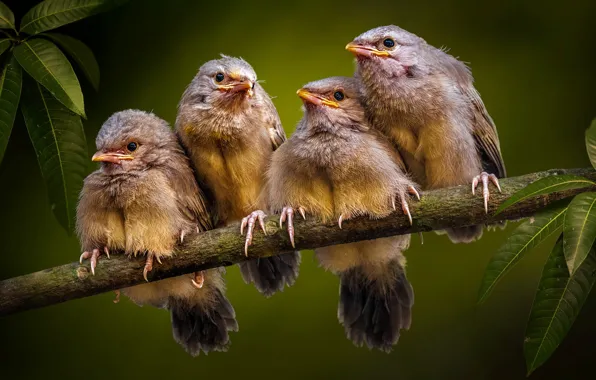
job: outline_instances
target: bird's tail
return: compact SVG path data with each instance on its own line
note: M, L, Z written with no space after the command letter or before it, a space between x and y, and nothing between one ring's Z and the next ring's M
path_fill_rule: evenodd
M243 262L239 264L240 269L243 279L247 284L253 283L259 292L268 297L279 291L283 291L284 286L292 286L295 282L298 276L301 257L300 252L295 251L265 258L259 258Z
M411 322L414 299L413 289L406 277L405 269L401 259L396 258L389 262L384 264L382 271L374 275L361 266L354 267L340 273L340 298L338 310L338 316L340 323L344 326L347 337L357 346L362 346L364 342L370 348L376 348L389 353L400 337L400 329L409 329Z
M172 328L174 339L189 353L193 356L198 356L202 350L206 354L212 351L227 351L230 342L229 333L238 331L238 324L236 320L234 308L224 294L223 285L208 283L207 277L203 288L193 290L199 293L197 297L170 297L167 306L171 313Z

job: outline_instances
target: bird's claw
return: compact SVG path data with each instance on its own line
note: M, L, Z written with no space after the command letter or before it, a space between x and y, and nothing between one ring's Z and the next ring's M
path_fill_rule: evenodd
M475 191L481 181L482 183L482 191L484 203L485 212L488 213L488 203L490 196L488 185L489 185L489 181L493 183L497 188L500 193L501 191L500 185L497 176L486 172L482 172L481 174L474 177L472 181L472 194L475 195Z
M419 193L416 188L410 185L408 187L408 193L415 196L419 202L421 199L421 197Z
M403 213L407 216L411 226L412 224L413 226L413 221L409 208L409 206L404 196L402 196L401 199L401 204Z
M118 303L120 302L120 297L121 293L120 290L116 290L114 291L115 295L115 300L114 298L113 303L117 304Z
M283 227L283 223L287 221L287 229L291 244L294 249L295 247L294 233L294 229L293 220L295 211L291 206L287 206L282 209L280 220L280 226ZM305 209L302 207L298 207L298 211L304 219L306 219L305 214Z
M342 222L345 220L349 219L349 217L343 214L341 214L338 219L338 225L339 229L342 229Z
M147 276L150 271L152 271L154 258L156 258L159 263L161 264L160 258L153 253L148 253L144 267L143 274L144 279L148 282L148 278Z
M92 274L95 275L95 269L97 265L98 259L101 255L101 253L99 249L96 248L91 251L86 251L81 254L80 257L79 263L82 264L83 260L90 259L90 265ZM108 260L110 258L109 249L105 246L103 253L107 256Z
M194 287L198 288L196 289L200 289L203 287L204 283L204 276L203 271L199 271L201 272L196 272L194 273L194 277L191 281Z
M398 195L400 199L401 206L403 214L407 216L411 226L413 225L413 221L412 217L407 200L406 192ZM413 196L418 200L422 199L417 189L411 185L407 185L407 193ZM395 201L393 197L392 202L392 206L394 210L396 210Z
M245 256L248 257L248 248L252 243L254 228L258 220L261 229L266 236L267 234L264 222L266 215L263 211L257 210L252 212L246 217L242 219L240 230L242 236L244 233L244 229L247 227L245 243Z

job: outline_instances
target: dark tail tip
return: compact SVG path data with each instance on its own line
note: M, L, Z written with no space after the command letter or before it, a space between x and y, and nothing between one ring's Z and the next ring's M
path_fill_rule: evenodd
M478 239L482 236L483 230L483 225L475 225L471 226L451 229L447 229L446 231L450 239L454 243L469 243L474 241Z
M340 274L340 299L338 313L339 320L344 326L347 336L355 345L360 347L365 343L371 349L376 348L385 352L390 352L399 339L401 329L409 329L411 322L414 299L413 289L407 279L404 269L398 261L394 261L388 264L387 270L392 271L391 276L385 278L382 283L366 276L361 267L353 268ZM388 282L386 278L392 279Z
M171 312L171 319L174 339L192 356L198 356L202 350L206 354L212 351L227 351L230 341L228 332L233 331L238 331L238 326L233 307L219 289L213 289L216 293L215 302L208 305L196 304L191 304L189 300L184 299L170 298L168 302L168 307Z
M298 276L300 263L301 259L300 252L291 252L265 258L259 258L243 262L239 264L240 269L243 279L247 284L253 283L259 292L268 297L274 294L278 291L283 291L284 286L292 286L295 282Z

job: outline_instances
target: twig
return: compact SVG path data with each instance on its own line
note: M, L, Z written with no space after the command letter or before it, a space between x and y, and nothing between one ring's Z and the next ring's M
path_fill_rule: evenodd
M492 190L488 215L484 211L482 197L471 195L470 185L424 192L420 202L412 201L410 209L415 219L411 227L408 219L398 211L385 218L376 220L361 217L344 221L340 230L336 223L322 224L312 217L305 221L300 218L295 219L297 249L307 249L416 232L436 230L522 218L532 215L555 201L586 191L594 191L596 188L573 189L537 197L517 204L496 216L492 216L500 203L515 192L536 180L550 175L573 174L596 180L596 172L591 169L573 169L569 170L552 170L501 180L502 193ZM72 263L9 279L0 282L0 315L6 315L22 311L46 306L143 283L144 258L130 259L124 255L113 254L110 260L103 258L99 261L95 276L91 275L89 266ZM246 260L243 249L245 240L239 233L239 224L235 223L229 226L188 237L176 250L175 257L154 268L149 277L153 281L215 267L228 266ZM279 228L277 217L273 216L266 219L267 237L257 231L249 252L250 258L263 257L292 250L287 234Z

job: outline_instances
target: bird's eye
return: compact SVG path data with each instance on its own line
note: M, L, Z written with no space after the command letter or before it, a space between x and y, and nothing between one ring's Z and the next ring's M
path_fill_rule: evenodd
M387 38L383 41L383 45L388 48L393 48L395 46L395 42L394 40L390 38Z
M334 94L334 98L338 101L342 101L344 98L345 97L343 92L341 91L336 91Z
M217 82L222 82L224 79L224 74L220 72L216 74L215 78Z
M131 142L127 145L127 149L131 152L135 151L138 147L138 144L135 142Z

